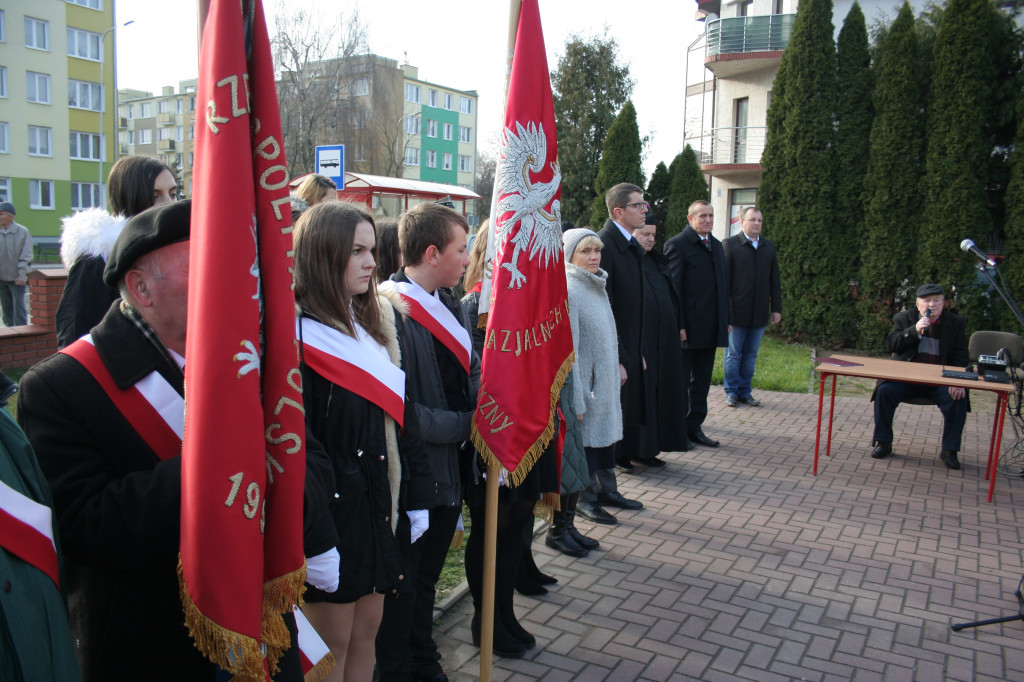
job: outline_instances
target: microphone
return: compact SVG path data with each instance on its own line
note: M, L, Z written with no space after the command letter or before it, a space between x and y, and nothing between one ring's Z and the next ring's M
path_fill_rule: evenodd
M925 325L925 332L931 326L931 322L930 317L932 313L932 308L928 307L925 311L924 315Z
M978 248L972 240L968 238L963 240L960 244L960 249L966 253L970 253L990 267L996 267L997 264L992 260L982 251Z

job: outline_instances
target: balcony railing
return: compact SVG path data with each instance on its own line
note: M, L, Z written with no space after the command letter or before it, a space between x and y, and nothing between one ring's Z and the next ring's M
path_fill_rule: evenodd
M166 125L173 125L175 122L173 114L167 113L159 113L157 116L157 125L163 126Z
M730 53L777 51L784 50L791 36L795 14L775 14L758 16L725 18L709 22L706 27L707 37L707 57Z
M175 140L158 140L157 145L158 151L175 151Z
M765 145L766 127L726 127L712 129L711 133L705 136L701 141L700 161L702 165L744 164L759 164Z

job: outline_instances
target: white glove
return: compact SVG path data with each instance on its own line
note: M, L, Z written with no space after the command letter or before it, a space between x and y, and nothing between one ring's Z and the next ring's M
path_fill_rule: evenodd
M407 511L407 515L410 521L411 529L410 527L411 543L415 543L429 528L429 510L422 509L420 510L413 510Z
M327 551L312 558L306 558L306 564L307 572L306 581L318 589L331 593L336 592L339 587L340 579L340 555L337 548L333 547Z

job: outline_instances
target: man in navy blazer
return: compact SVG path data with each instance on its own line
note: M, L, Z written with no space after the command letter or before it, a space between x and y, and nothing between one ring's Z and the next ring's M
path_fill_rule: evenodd
M688 406L685 410L689 441L709 447L718 447L719 443L703 433L702 426L708 411L707 400L717 347L726 347L731 329L731 322L724 252L721 242L711 234L714 223L714 210L709 202L700 199L689 206L687 219L689 224L680 234L666 241L664 252L668 260L671 279L679 294L680 308L680 337L683 349L683 380L688 383Z

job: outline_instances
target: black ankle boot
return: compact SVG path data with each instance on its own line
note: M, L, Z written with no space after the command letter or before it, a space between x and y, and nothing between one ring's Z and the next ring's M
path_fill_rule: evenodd
M601 548L598 541L585 536L577 530L574 524L576 509L580 495L578 492L565 497L568 517L567 531L569 535L578 545L587 550L595 550Z
M548 593L548 590L528 576L521 570L519 573L515 588L517 592L525 596L540 596Z
M556 578L542 572L537 566L532 553L533 529L532 523L528 523L524 529L523 539L524 543L518 574L518 580L522 581L524 578L539 586L544 586L558 583ZM517 589L523 594L527 594L521 590L517 583Z
M544 542L548 547L556 549L562 553L572 557L586 557L589 552L575 541L568 531L569 521L569 513L565 511L555 511L554 516L554 522L549 529Z
M507 610L504 609L500 610L500 619L506 630L511 635L528 649L532 648L536 646L536 638L526 630L522 626L515 616L510 606Z
M522 658L526 651L526 645L509 633L500 618L496 618L493 639L493 653L504 658ZM476 610L471 623L471 635L474 646L480 647L481 631L481 613Z

